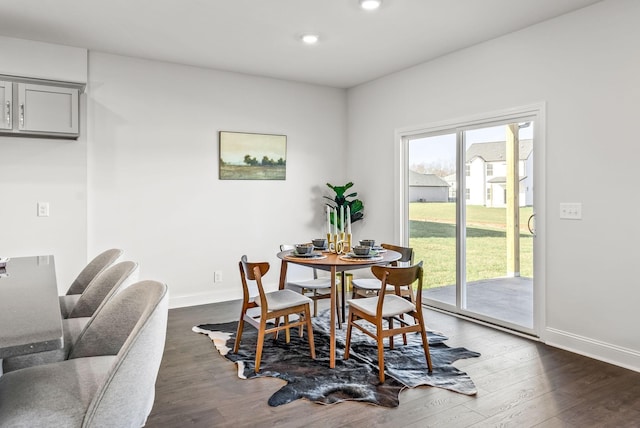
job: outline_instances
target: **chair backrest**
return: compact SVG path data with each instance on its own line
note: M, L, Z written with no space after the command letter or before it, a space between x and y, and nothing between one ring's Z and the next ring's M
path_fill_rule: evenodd
M82 426L143 426L153 405L155 394L155 384L162 357L165 342L168 310L168 290L166 285L160 282L146 280L132 285L116 295L95 314L70 352L69 359L107 355L117 355L116 362L108 374L105 381L95 394L88 408Z
M266 298L262 282L262 277L269 271L270 267L269 262L247 262L247 255L243 255L239 264L242 285L243 287L243 293L245 302L248 302L251 298L255 296L255 292L252 295L248 281L254 281L257 286L260 300L260 304L263 308L267 308Z
M119 290L129 285L129 279L138 268L138 264L131 261L124 261L111 266L100 273L91 281L70 312L68 318L90 317L95 313L99 306L107 301Z
M408 247L396 246L397 245L383 243L380 247L386 248L384 249L395 251L401 254L401 258L397 261L392 263L395 267L399 263L403 263L409 266L414 265L414 253L412 248Z
M423 271L423 263L421 260L419 263L408 267L384 266L373 266L371 270L375 277L379 279L382 283L382 290L388 285L396 287L396 294L400 296L401 292L400 287L405 286L411 287L414 282L418 280L418 285L416 301L420 305L422 301Z
M116 261L123 253L124 251L120 249L110 249L103 252L98 255L86 265L73 282L66 293L67 295L76 294L82 294L91 281L101 272Z

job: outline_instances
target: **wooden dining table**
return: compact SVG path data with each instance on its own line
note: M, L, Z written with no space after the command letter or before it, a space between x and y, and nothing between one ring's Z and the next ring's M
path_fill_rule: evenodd
M386 265L398 260L401 258L401 254L395 251L387 250L379 253L377 257L367 258L356 258L329 252L322 252L319 256L311 257L300 257L293 254L293 249L279 252L277 257L282 260L279 286L282 290L286 283L286 276L288 263L292 263L317 269L330 272L331 282L331 308L336 308L337 299L337 286L336 277L337 273L342 273L342 314L344 320L345 310L345 272L358 269L367 268L376 265ZM330 368L335 368L336 328L336 310L330 310Z
M58 294L54 261L53 255L40 256L18 257L9 259L0 276L0 359L20 355L57 349L63 347L63 333Z

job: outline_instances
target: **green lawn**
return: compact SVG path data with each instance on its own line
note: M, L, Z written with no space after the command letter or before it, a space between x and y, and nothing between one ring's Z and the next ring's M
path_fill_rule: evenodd
M411 203L409 211L410 221L410 246L414 248L416 261L423 260L425 267L425 276L424 280L426 288L455 284L456 261L455 234L455 203ZM467 206L467 282L483 279L506 276L506 208L488 208L480 206ZM521 276L533 277L533 239L527 228L527 221L532 212L532 207L523 207L520 212Z

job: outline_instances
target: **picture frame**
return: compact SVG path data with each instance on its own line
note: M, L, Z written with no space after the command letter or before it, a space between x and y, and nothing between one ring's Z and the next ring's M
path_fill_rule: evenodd
M287 139L286 135L253 133L245 132L219 131L219 180L286 180L286 153Z

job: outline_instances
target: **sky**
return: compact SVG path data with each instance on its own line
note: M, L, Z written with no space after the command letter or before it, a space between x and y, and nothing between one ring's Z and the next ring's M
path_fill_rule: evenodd
M275 161L281 158L286 160L286 136L282 135L259 134L226 132L224 131L220 133L220 156L227 164L244 164L244 157L248 154L259 161L265 156Z
M455 165L455 159L456 135L454 133L416 139L411 139L409 143L409 165L426 164L448 164ZM506 125L482 128L466 131L466 146L468 147L474 143L501 141L505 141L505 129ZM533 127L532 125L525 128L521 128L519 135L521 139L533 139Z

